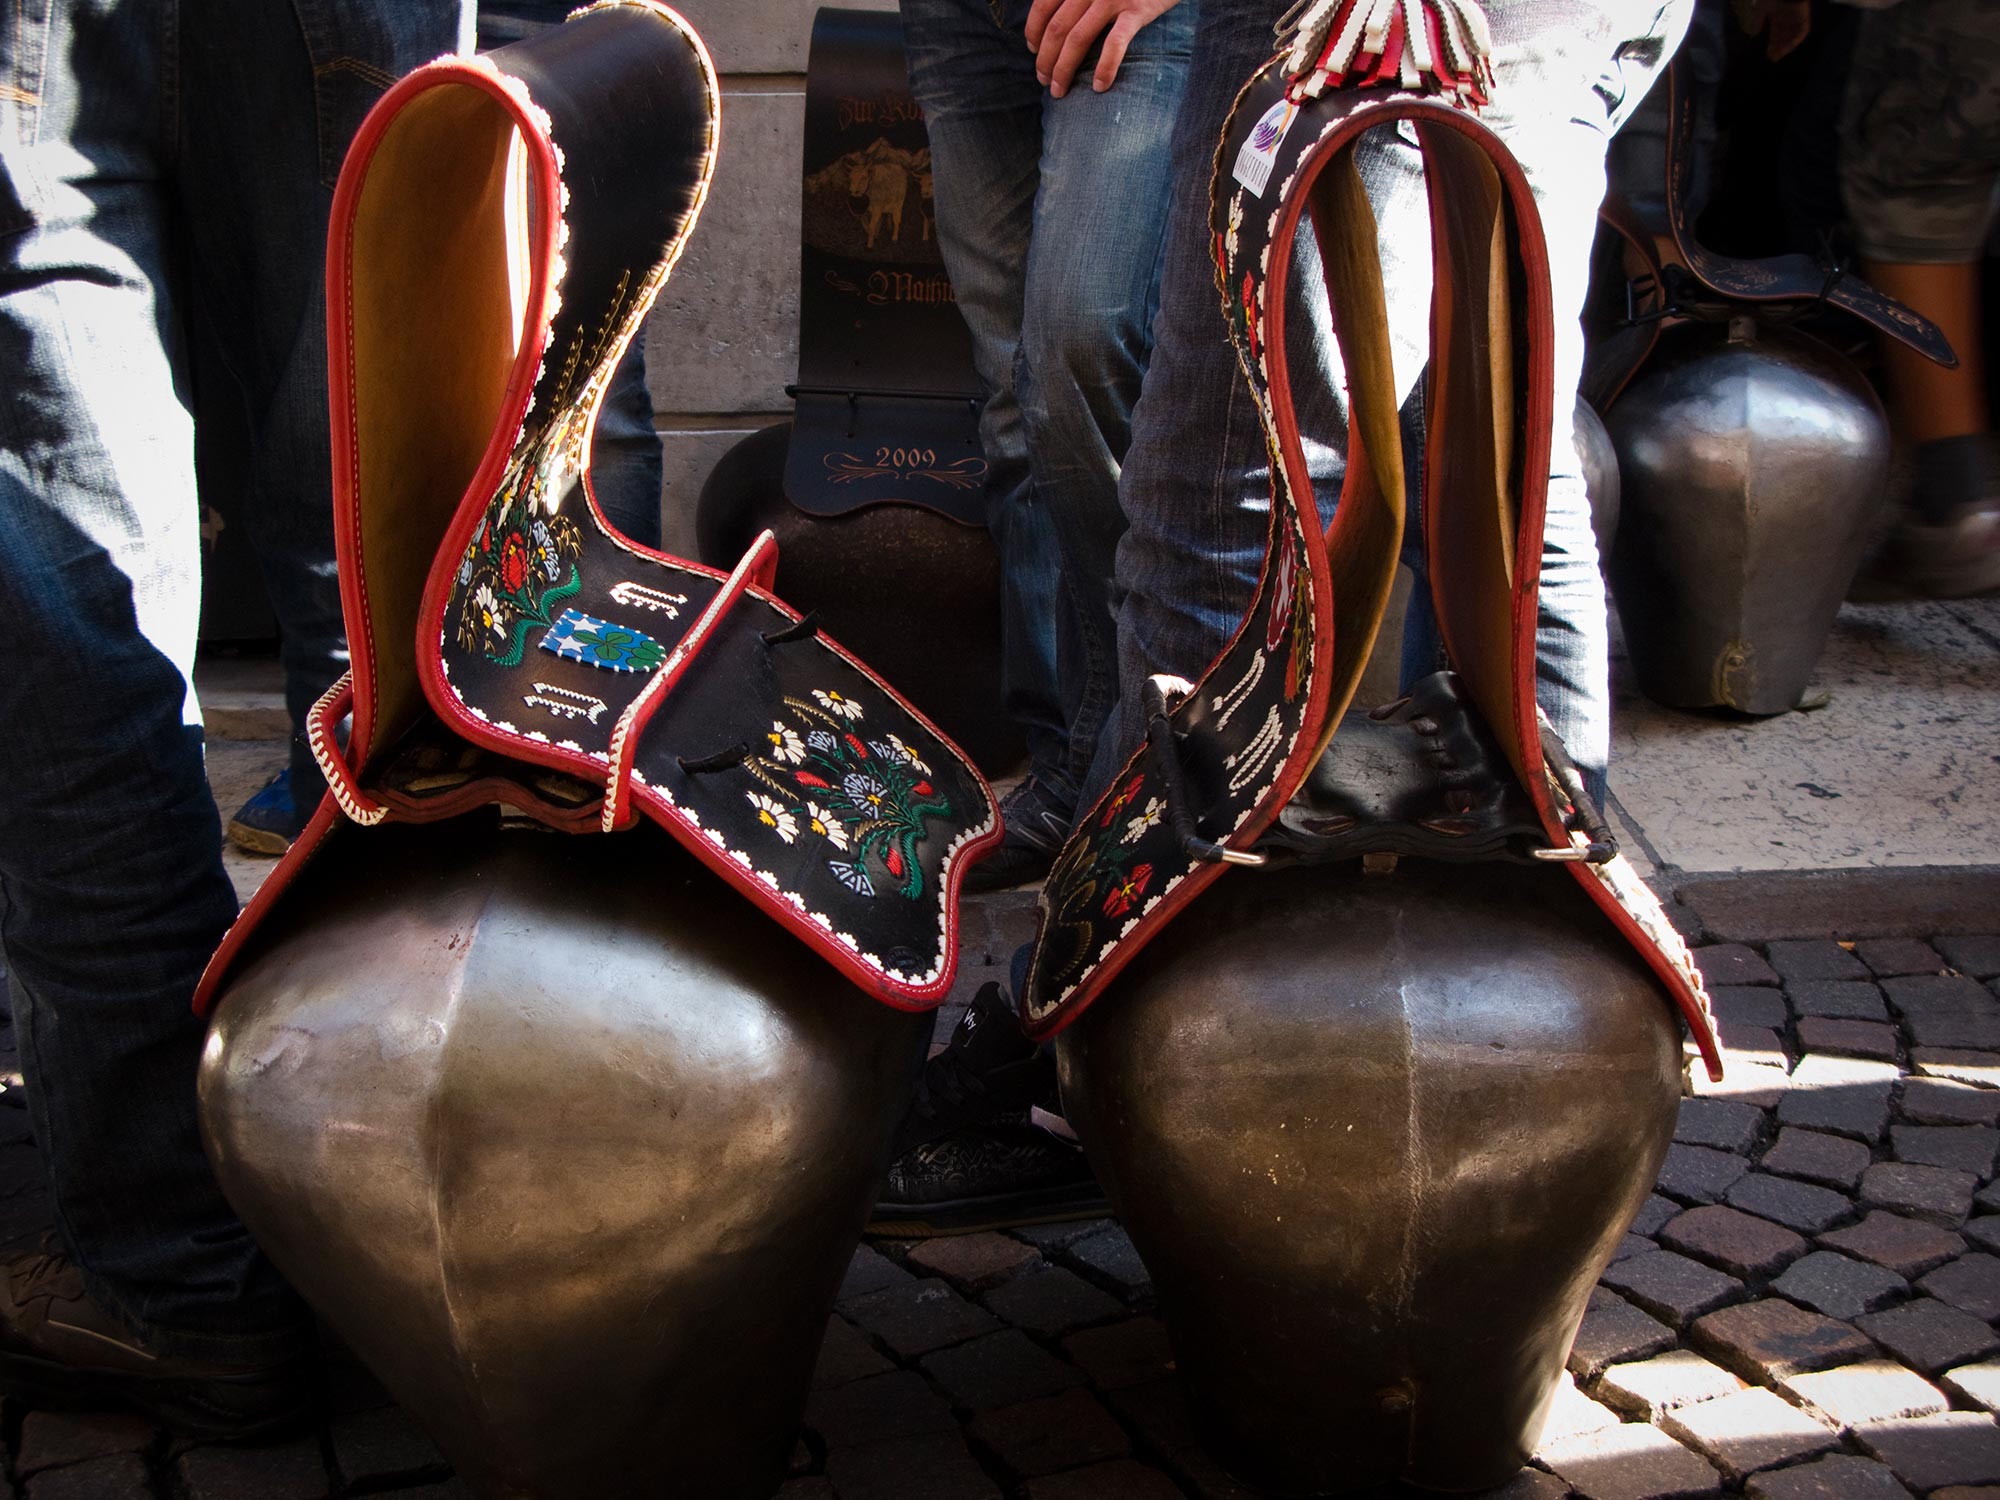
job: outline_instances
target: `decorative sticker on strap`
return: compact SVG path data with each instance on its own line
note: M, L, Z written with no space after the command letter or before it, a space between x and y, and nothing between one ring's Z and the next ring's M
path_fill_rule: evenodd
M616 673L644 673L656 670L666 657L666 648L656 639L629 626L622 626L571 607L558 617L539 643L541 649L566 659Z
M1261 117L1240 149L1233 170L1234 179L1255 194L1262 196L1269 181L1280 148L1300 110L1289 97L1280 97Z

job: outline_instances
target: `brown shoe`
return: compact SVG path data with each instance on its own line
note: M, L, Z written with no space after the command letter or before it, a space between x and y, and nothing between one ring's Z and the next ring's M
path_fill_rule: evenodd
M39 1403L84 1406L120 1405L136 1407L179 1434L202 1438L245 1438L270 1433L302 1421L309 1407L309 1371L302 1360L250 1365L191 1359L155 1352L90 1299L77 1266L51 1241L41 1250L0 1260L0 1388Z

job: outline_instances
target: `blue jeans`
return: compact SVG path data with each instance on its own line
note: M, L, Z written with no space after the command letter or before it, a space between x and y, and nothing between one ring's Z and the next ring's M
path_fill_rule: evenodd
M1203 0L1193 70L1172 145L1176 193L1153 352L1123 472L1119 495L1129 526L1117 551L1119 697L1078 805L1095 802L1143 735L1142 685L1155 672L1197 679L1232 634L1249 602L1266 552L1270 476L1258 412L1236 364L1217 296L1206 218L1214 148L1238 89L1268 58L1282 0ZM1582 364L1581 311L1609 138L1642 98L1685 30L1691 0L1493 1L1497 86L1484 116L1518 156L1542 209L1556 294L1555 411L1566 422ZM1580 461L1569 442L1557 441L1552 462L1538 642L1541 704L1600 795L1609 742L1608 630L1604 595ZM1409 399L1422 374L1428 335L1429 249L1417 148L1399 135L1378 133L1363 143L1360 167L1379 217L1396 372L1405 400L1405 446L1412 476L1421 453L1420 401ZM1330 516L1340 485L1347 415L1310 234L1300 236L1289 321L1301 428L1323 515ZM1405 660L1406 678L1436 670L1437 647L1425 593L1419 588ZM1414 514L1407 538L1421 536Z
M989 464L986 516L1003 564L1003 697L1025 734L1034 771L1059 798L1073 799L1116 689L1111 576L1122 521L1118 483L1149 353L1171 190L1167 149L1190 59L1196 0L1185 0L1139 32L1110 91L1096 95L1088 82L1094 51L1069 94L1057 100L1038 84L1023 35L1029 0L901 0L912 89L926 117L934 165L939 244L971 334L978 373L987 395L980 437Z
M291 1350L302 1336L301 1308L219 1194L197 1136L194 1080L204 1029L188 1008L196 977L236 909L203 770L201 721L190 683L200 583L193 436L201 412L249 434L251 481L285 503L245 505L282 611L333 599L321 270L331 185L355 125L395 75L470 38L458 0L58 0L0 12L0 361L8 389L0 420L0 726L0 935L35 1133L50 1172L56 1225L99 1302L173 1353L247 1359ZM227 377L195 390L189 350L205 339ZM291 639L287 653L329 649Z

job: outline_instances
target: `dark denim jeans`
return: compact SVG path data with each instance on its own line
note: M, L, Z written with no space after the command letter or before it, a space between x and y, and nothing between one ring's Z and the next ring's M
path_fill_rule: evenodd
M1175 198L1153 351L1119 488L1128 528L1117 549L1119 696L1079 802L1086 807L1102 793L1143 733L1141 688L1155 672L1196 679L1228 640L1248 604L1266 552L1270 476L1257 408L1237 367L1216 291L1206 215L1214 148L1237 92L1274 49L1272 28L1285 0L1203 0L1193 69L1173 142ZM1492 0L1497 88L1484 116L1520 159L1545 219L1556 298L1555 410L1568 414L1582 365L1581 309L1609 138L1644 96L1685 29L1692 0ZM1552 460L1539 633L1540 703L1600 794L1609 741L1608 630L1603 589L1579 460L1570 443L1558 440ZM1379 218L1397 380L1403 393L1415 392L1427 356L1430 240L1414 141L1380 131L1363 143L1360 166ZM1308 459L1326 516L1338 497L1346 423L1343 385L1310 236L1302 234L1293 284L1291 364ZM1413 604L1406 677L1435 670L1437 647L1422 589ZM1419 402L1405 399L1406 460L1420 456Z
M287 665L337 661L341 647L313 620L338 622L328 492L322 263L331 185L358 120L397 74L471 39L459 0L53 0L0 10L0 605L9 627L0 643L0 933L35 1131L51 1173L56 1223L98 1299L173 1350L241 1359L289 1348L300 1335L301 1309L219 1194L196 1133L194 1079L204 1029L188 1008L194 981L236 909L203 771L200 716L189 685L200 587L193 440L196 417L224 409L249 437L253 502L238 508L255 535L287 636ZM228 378L195 390L188 350L207 339Z
M1168 146L1190 59L1197 0L1182 1L1137 34L1113 88L1099 95L1089 87L1094 51L1061 100L1040 86L1023 36L1029 0L901 0L912 87L926 117L935 171L939 243L973 339L976 365L987 395L980 435L990 468L986 513L1003 565L1004 699L1027 737L1033 769L1062 798L1074 797L1116 690L1111 570L1122 523L1117 486L1149 353L1171 190Z

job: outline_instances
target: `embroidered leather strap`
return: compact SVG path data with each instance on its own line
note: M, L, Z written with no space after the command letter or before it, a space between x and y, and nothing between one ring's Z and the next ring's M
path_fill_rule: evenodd
M609 769L601 828L606 833L627 825L633 760L640 736L669 691L693 661L697 652L712 639L723 616L742 599L753 584L769 589L778 557L775 536L768 530L759 535L707 607L617 721L608 746Z
M637 546L603 522L587 470L591 432L613 372L686 244L708 191L719 138L719 95L710 58L686 22L655 0L601 0L559 27L481 57L443 59L387 92L355 137L335 196L328 259L330 382L334 409L336 537L353 666L351 683L321 707L316 747L341 817L360 823L453 816L496 801L563 831L618 828L643 814L868 993L898 1008L927 1009L948 994L956 962L958 891L965 869L1000 837L991 792L960 752L888 686L772 596L776 545L764 537L730 576ZM197 998L204 1005L243 938L336 822L324 808L224 945ZM423 796L409 759L450 757L454 745L470 758L453 769L449 794ZM334 707L353 712L344 754L330 732ZM599 806L577 800L577 785L603 787Z
M1302 99L1279 59L1244 89L1218 152L1212 214L1224 308L1274 456L1272 523L1266 565L1243 626L1201 680L1176 704L1064 847L1041 898L1042 925L1022 1009L1031 1032L1046 1036L1068 1023L1169 919L1228 866L1200 856L1203 843L1247 854L1318 761L1352 696L1382 621L1403 531L1403 471L1375 224L1354 152L1364 132L1389 125L1414 132L1426 163L1434 263L1424 546L1446 648L1470 698L1526 794L1548 855L1562 860L1673 993L1713 1074L1722 1066L1712 1018L1691 958L1645 885L1610 849L1559 758L1550 761L1535 697L1537 598L1553 410L1551 293L1539 218L1524 177L1503 144L1466 112L1410 94L1353 91ZM1287 283L1301 220L1311 217L1351 397L1347 473L1333 523L1321 534L1297 424L1285 351ZM1190 812L1167 820L1176 782ZM1170 821L1191 821L1194 838L1176 836Z
M308 745L334 799L345 816L361 826L372 826L386 819L389 810L362 791L356 783L339 745L338 726L352 711L354 699L352 670L343 674L307 713Z

